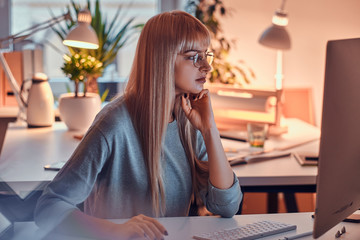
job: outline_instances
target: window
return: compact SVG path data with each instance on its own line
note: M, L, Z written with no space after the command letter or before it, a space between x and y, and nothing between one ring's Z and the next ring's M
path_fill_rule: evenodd
M55 16L59 16L65 12L65 7L70 4L70 0L59 0L55 1L47 0L12 0L11 15L11 34L17 33L38 23L43 22L51 18L50 10ZM65 77L60 68L63 63L63 59L62 54L68 52L66 48L61 42L58 36L50 29L46 29L35 34L29 38L34 42L30 45L43 48L44 67L44 71L52 81L64 81ZM103 14L107 16L108 19L112 19L119 5L123 5L123 10L126 18L136 17L136 23L145 23L151 17L157 13L157 0L101 0L100 2ZM113 65L105 70L104 77L115 79L120 78L126 78L129 73L134 55L137 41L137 38L135 38L119 51L117 59ZM83 0L75 1L85 6L87 1ZM91 0L91 4L94 5L95 0Z

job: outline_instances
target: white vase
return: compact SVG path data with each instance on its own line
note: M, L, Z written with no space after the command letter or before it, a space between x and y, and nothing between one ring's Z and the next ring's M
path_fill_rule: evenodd
M94 119L96 115L101 109L101 101L99 95L95 93L87 93L85 97L81 96L75 97L74 93L66 93L61 95L60 94L59 103L59 108L60 116L61 120L65 122L69 130L82 131L87 131Z
M27 101L27 123L29 128L38 127L47 127L52 126L55 118L54 115L54 100L52 91L46 77L46 78L37 77L35 76L32 80L32 84L29 93Z

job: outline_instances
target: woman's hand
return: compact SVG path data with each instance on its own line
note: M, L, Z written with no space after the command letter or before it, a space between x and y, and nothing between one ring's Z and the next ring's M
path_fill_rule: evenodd
M218 130L215 123L208 90L204 89L196 96L181 96L181 106L185 113L191 124L200 131L204 139L208 157L209 175L209 179L212 185L220 189L226 189L232 186L234 181L232 170L228 162L223 148Z
M114 227L117 229L112 229L114 234L118 236L113 239L119 239L152 239L157 240L164 239L164 235L169 235L164 227L164 226L159 223L156 219L140 214L140 215L134 217L129 220L123 224L117 225Z
M192 125L202 133L204 133L211 128L216 127L215 123L209 95L209 91L207 89L203 89L198 95L193 95L185 94L181 96L181 106L184 111L186 116L189 120Z

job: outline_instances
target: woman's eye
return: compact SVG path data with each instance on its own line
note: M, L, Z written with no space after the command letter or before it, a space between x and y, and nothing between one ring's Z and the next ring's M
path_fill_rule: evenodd
M187 56L186 59L189 60L194 60L195 58L195 56Z

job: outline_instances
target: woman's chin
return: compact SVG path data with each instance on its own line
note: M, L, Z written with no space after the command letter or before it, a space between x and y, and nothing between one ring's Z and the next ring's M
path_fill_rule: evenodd
M181 95L185 93L187 93L191 95L196 95L200 93L204 88L204 86L202 85L200 86L196 86L190 89L188 89L176 90L176 96Z
M204 85L202 84L198 86L197 86L190 91L191 94L198 94L204 89Z

